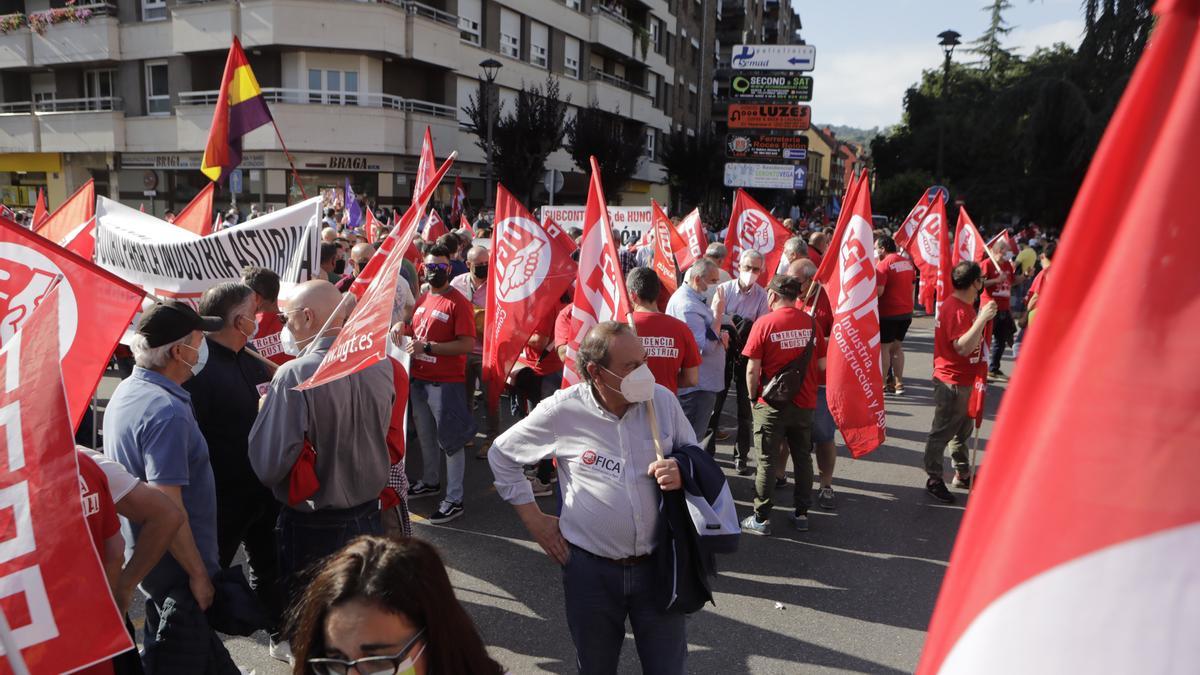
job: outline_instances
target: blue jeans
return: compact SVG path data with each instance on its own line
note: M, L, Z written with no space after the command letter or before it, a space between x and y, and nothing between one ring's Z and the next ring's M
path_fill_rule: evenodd
M293 600L304 587L301 576L304 571L322 559L337 552L352 540L361 535L384 535L378 501L373 501L350 509L326 509L309 513L301 512L285 507L280 510L275 530L278 552L279 576L283 589L280 595L285 602Z
M691 424L696 435L697 443L703 445L715 404L719 392L711 391L695 390L680 396L679 401L687 419Z
M410 400L423 461L421 481L427 485L439 485L441 455L446 455L447 468L445 500L461 504L464 495L463 484L466 462L466 457L463 448L466 442L476 435L477 424L467 405L465 384L461 382L443 383L413 379L411 383Z
M563 568L567 621L577 653L577 668L582 675L617 673L627 617L632 626L636 647L643 672L657 675L686 673L687 648L685 615L665 612L659 606L655 565L652 558L630 566L602 559L571 544L569 561Z

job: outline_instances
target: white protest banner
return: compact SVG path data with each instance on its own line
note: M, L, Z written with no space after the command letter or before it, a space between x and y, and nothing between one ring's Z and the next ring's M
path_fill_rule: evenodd
M653 208L648 206L609 206L608 211L613 228L618 232L620 238L616 242L617 246L627 246L635 243L648 231L652 229L653 221ZM585 205L576 206L543 206L540 210L539 219L543 221L548 217L565 230L574 227L584 230L585 214Z
M240 280L242 269L247 266L259 266L276 271L285 286L309 280L319 273L319 229L321 197L315 197L282 210L260 216L246 223L202 237L101 196L96 211L98 220L94 258L97 265L159 297L177 298L195 305L206 290L221 282Z

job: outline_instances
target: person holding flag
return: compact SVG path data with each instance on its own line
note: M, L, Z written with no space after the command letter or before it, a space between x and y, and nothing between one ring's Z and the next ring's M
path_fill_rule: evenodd
M972 261L963 261L953 268L950 277L953 290L940 304L935 325L933 385L935 411L931 429L924 449L924 467L928 476L926 487L928 493L942 503L955 503L955 496L945 487L943 454L948 447L955 469L954 486L969 487L971 480L967 441L973 428L973 421L969 414L969 404L977 372L983 367L982 346L985 328L998 311L995 301L985 302L977 315L973 305L982 291L984 282L980 266Z
M886 234L879 234L875 241L875 249L878 261L876 268L877 295L879 299L880 332L882 372L885 378L884 393L904 394L903 378L904 366L903 342L911 325L914 306L913 284L916 271L911 261L901 255L894 239ZM886 381L889 371L893 374L890 381Z
M1024 283L1025 277L1015 271L1013 264L1007 259L1008 245L1006 238L1000 237L990 247L991 255L986 256L982 264L982 273L984 277L984 289L982 295L982 303L995 302L997 307L996 315L992 323L992 342L990 356L989 378L1006 380L1007 376L1001 371L1001 363L1004 352L1013 340L1017 328L1011 312L1011 299L1012 289Z

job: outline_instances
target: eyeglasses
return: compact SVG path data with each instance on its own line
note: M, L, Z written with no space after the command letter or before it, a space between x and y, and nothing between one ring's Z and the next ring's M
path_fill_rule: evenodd
M425 269L431 271L449 271L451 266L447 263L425 263L424 266Z
M354 660L347 660L332 658L313 658L307 659L307 663L317 675L347 675L352 669L360 675L396 675L403 664L409 660L408 656L423 635L426 630L422 629L407 642L399 653L389 656L377 656L365 657ZM413 664L409 663L407 667L411 668Z
M278 313L277 312L276 316L282 326L286 327L288 320L288 315L294 313L301 312L306 308L300 308L292 310Z

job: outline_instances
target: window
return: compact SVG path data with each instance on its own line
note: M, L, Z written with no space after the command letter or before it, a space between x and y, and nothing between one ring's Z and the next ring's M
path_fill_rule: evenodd
M505 55L516 59L520 59L520 43L521 19L520 14L501 8L500 43L500 52Z
M309 103L320 103L322 99L321 91L323 90L322 81L322 71L318 69L310 69L308 75Z
M348 105L358 105L358 75L356 71L346 71L344 74L344 81L345 103Z
M310 69L308 73L308 102L315 104L350 105L358 105L359 101L358 92L358 71L349 71Z
M694 38L691 40L692 52L692 65L698 68L700 61L700 41Z
M107 110L112 109L112 104L115 88L116 70L91 70L84 73L84 98L88 99L87 108L97 110Z
M580 41L572 36L565 36L564 43L564 71L567 76L577 79L580 79Z
M155 61L145 63L146 111L148 115L165 115L170 114L170 98L168 86L168 67L166 61Z
M661 44L660 35L661 27L659 22L651 16L649 24L650 41L653 47L655 53L661 54Z
M168 19L168 14L165 0L141 0L142 14L142 21L158 21Z
M656 159L656 129L647 127L645 131L644 156L653 161Z
M653 108L659 108L659 79L658 75L652 72L648 72L646 76L646 86Z
M459 0L458 5L459 17L458 24L460 32L460 40L477 45L481 45L481 0Z
M577 11L581 10L581 0L565 0L565 5L569 8Z
M548 53L549 37L548 26L537 22L530 22L530 62L534 65L543 68L547 68L549 64Z

